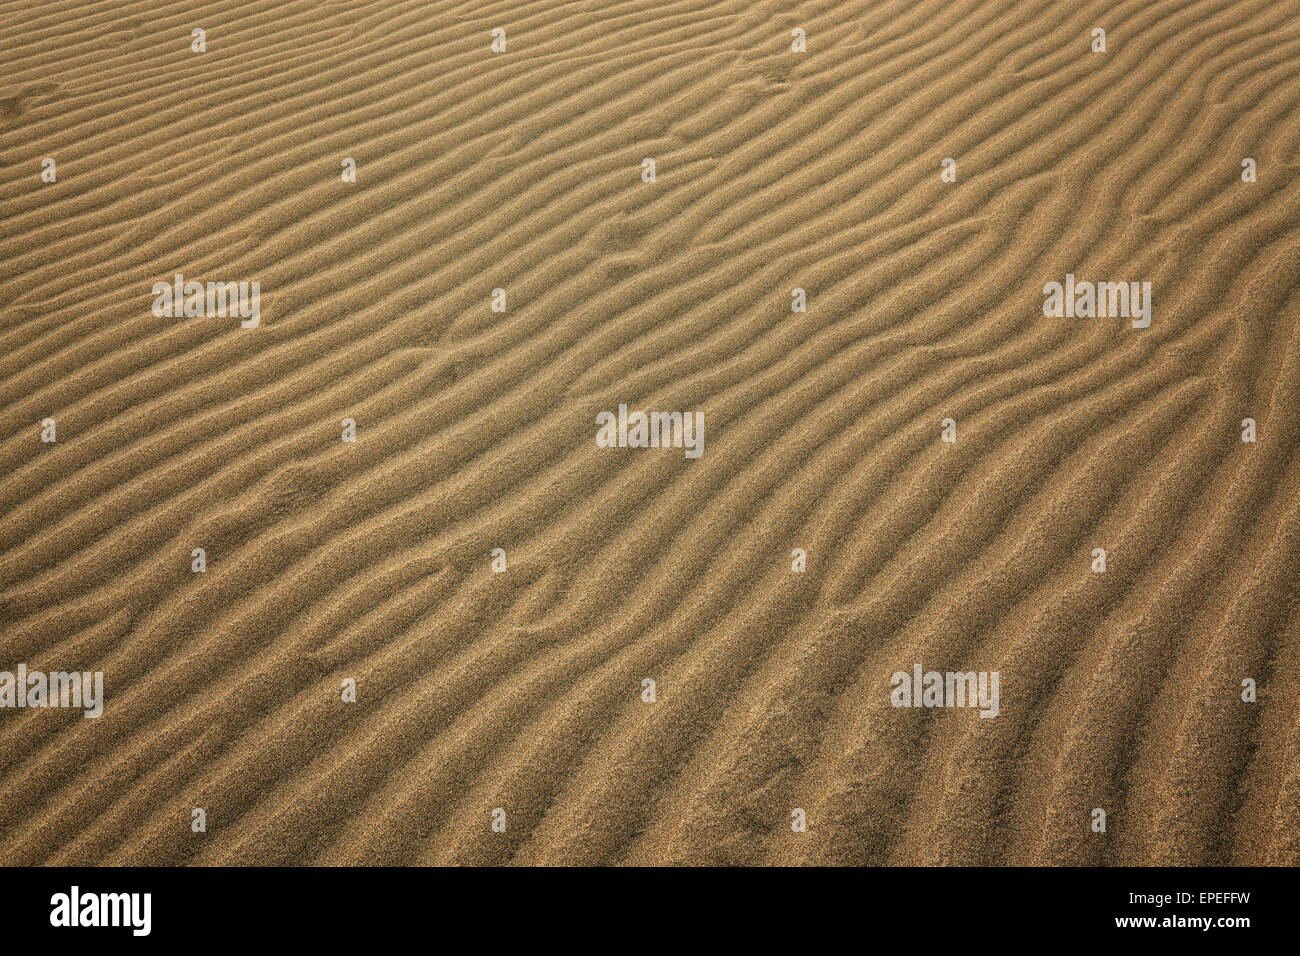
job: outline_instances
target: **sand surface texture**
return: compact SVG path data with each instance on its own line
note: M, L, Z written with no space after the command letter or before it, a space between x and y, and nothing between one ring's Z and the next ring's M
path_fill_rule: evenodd
M0 707L0 864L1300 863L1300 21L1294 0L854 0L788 3L771 0L354 0L50 0L0 5L0 671L102 673L102 716L70 707ZM703 416L703 452L598 445L597 415L623 406ZM1150 327L1121 316L1044 315L1045 284L1079 281L1149 284ZM997 708L897 706L893 674L998 674ZM158 315L156 300L179 272L187 281L259 284L257 325L230 314Z

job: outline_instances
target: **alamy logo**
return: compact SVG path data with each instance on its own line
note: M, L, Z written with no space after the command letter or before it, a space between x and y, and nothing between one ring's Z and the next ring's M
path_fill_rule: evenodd
M93 893L81 894L78 886L73 885L69 893L56 893L51 898L52 910L49 923L55 927L131 927L135 937L148 936L151 930L151 893Z
M82 708L86 718L98 718L103 712L103 672L54 672L28 671L26 664L19 663L16 673L0 671L0 707L33 708Z
M153 315L158 318L203 317L242 317L241 328L256 328L260 323L260 282L201 282L193 280L185 281L183 274L177 273L171 283L160 281L153 284L152 293L155 297L152 308Z
M1044 285L1043 315L1047 317L1115 317L1132 318L1132 327L1145 329L1151 325L1151 282L1075 282L1074 273L1066 274L1065 284L1049 282Z
M900 671L892 675L891 703L895 707L942 707L953 708L980 707L980 718L995 718L999 712L999 672L923 672L921 664L915 664L912 673Z
M628 412L626 404L619 404L617 417L610 411L598 412L596 422L599 427L596 436L597 446L604 448L624 447L637 448L685 448L685 457L696 460L703 453L703 412Z

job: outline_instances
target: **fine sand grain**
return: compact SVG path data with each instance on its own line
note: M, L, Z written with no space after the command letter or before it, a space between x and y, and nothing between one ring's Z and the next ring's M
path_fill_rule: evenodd
M0 708L0 864L578 863L1300 864L1300 27L1294 0L625 0L208 0L49 0L0 4L0 670L103 672L104 710ZM702 414L704 450L597 446L597 414L620 407ZM915 668L1000 675L998 709L893 707L891 675ZM154 286L179 274L203 282L259 283L260 324L243 329L239 316L154 314ZM1149 282L1152 320L1044 315L1045 283Z

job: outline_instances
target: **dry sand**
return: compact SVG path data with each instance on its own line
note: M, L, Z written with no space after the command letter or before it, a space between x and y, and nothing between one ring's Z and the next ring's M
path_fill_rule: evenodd
M1294 0L531 1L50 0L0 11L0 670L103 671L105 711L0 709L0 863L38 863L1287 863L1300 863L1300 420L1300 28ZM705 451L597 447L595 415L618 407L703 413ZM1043 316L1044 283L1082 279L1151 282L1152 321ZM179 273L201 281L260 282L260 326L221 316L156 317L152 288ZM891 674L923 669L999 673L1000 709L891 707Z

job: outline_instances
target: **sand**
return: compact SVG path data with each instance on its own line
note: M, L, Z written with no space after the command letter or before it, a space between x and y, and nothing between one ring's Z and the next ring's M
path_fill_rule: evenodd
M1297 864L1300 860L1300 29L1291 0L947 0L534 2L54 0L0 12L0 670L103 673L102 716L70 707L0 708L0 864ZM702 415L702 450L597 443L597 415L619 409ZM1080 281L1149 283L1150 327L1126 316L1044 315L1045 285ZM998 675L998 706L897 706L894 675ZM257 315L170 310L160 301L175 278L259 285Z

